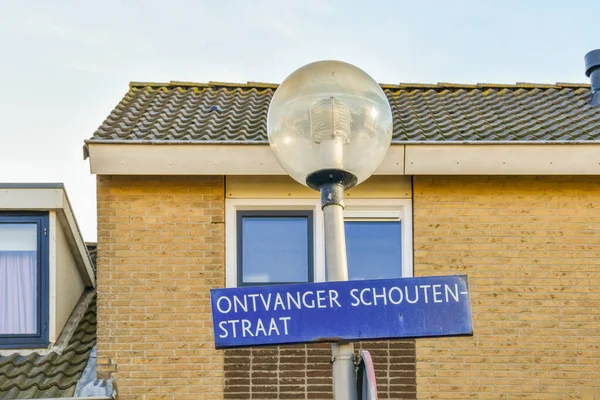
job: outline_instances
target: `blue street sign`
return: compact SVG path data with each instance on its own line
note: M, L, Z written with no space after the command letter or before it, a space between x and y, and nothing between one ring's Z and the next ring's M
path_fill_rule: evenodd
M260 286L210 290L216 348L244 347L266 345L317 342L325 342L420 337L472 335L472 321L467 276L448 276L299 284Z

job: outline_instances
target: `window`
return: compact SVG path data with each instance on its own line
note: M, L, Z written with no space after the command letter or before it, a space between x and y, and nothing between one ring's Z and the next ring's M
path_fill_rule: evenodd
M326 281L324 246L323 216L319 199L227 199L226 206L227 287L299 282ZM346 199L345 222L349 275L350 280L412 277L412 212L410 199Z
M277 211L241 211L237 212L237 239L238 265L237 286L278 283L296 283L313 281L313 222L312 211L287 210Z
M47 238L48 224L48 215L42 213L20 214L6 214L0 214L0 347L7 348L17 348L42 347L48 345L48 242Z
M359 280L393 278L401 277L402 273L401 234L401 221L353 220L345 219L345 226L349 280Z

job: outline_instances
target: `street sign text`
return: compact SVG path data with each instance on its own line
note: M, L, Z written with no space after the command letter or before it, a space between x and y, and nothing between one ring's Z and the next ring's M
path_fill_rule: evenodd
M216 348L221 348L324 341L358 340L465 335L472 334L472 325L467 276L442 276L413 278L264 286L211 290L211 300Z

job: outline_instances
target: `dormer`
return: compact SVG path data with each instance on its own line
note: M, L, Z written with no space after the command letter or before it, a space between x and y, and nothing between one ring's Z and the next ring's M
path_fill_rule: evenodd
M0 183L0 349L38 350L53 347L85 289L95 287L95 274L86 246L79 229L63 185L52 183L36 184Z

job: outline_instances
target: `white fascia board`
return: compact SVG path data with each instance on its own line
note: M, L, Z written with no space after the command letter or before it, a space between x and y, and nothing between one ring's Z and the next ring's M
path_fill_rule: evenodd
M464 144L459 145L447 144L438 145L429 144L425 145L406 145L406 165L405 170L407 175L595 175L600 174L600 144Z
M600 174L600 143L586 144L580 143L574 144L546 142L542 143L513 143L499 142L481 144L463 143L419 144L415 143L393 144L375 175L589 175ZM100 175L287 175L273 156L270 146L262 144L204 144L198 143L174 144L104 143L88 143L91 172Z
M95 282L93 270L88 252L80 230L75 219L69 200L62 184L51 185L43 184L0 184L0 210L23 211L56 211L59 222L67 236L67 240L75 258L84 283L89 287L95 287Z
M87 287L94 287L96 286L93 269L90 257L84 240L72 210L66 191L63 191L63 209L58 214L58 218L61 224L67 237L67 241L74 257L78 268L80 272L84 282Z
M28 211L58 209L63 208L63 189L61 188L12 187L0 187L0 210L17 210Z
M111 143L87 143L92 174L103 175L287 175L275 158L269 146L262 144L200 144L196 143L184 144L167 144ZM402 175L404 166L404 146L393 145L390 149L377 174L386 175Z

